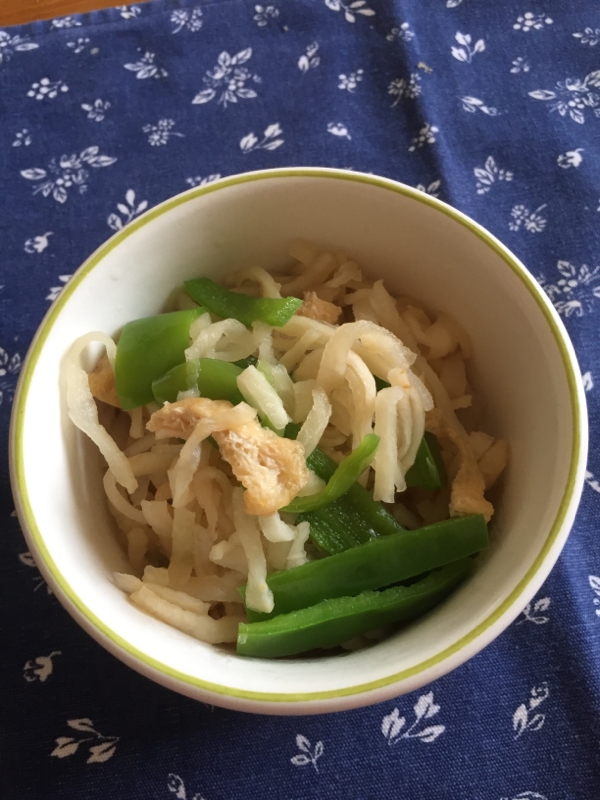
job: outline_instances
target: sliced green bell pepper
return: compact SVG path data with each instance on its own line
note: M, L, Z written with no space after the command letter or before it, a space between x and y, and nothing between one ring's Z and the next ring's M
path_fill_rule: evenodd
M418 448L415 461L406 473L406 481L407 487L411 487L427 489L438 489L447 485L447 475L445 465L442 458L439 444L435 436L429 432L426 432Z
M118 341L115 365L116 388L122 408L126 410L149 404L154 401L152 386L153 381L178 364L185 363L185 350L190 346L190 326L194 319L206 312L206 308L197 308L162 314L129 322L124 326Z
M244 370L236 364L216 359L204 358L177 365L152 383L152 390L155 398L159 403L174 402L177 398L178 393L197 386L201 396L216 400L228 400L234 405L242 402L243 398L237 386L236 379Z
M328 480L327 484L321 491L309 496L296 498L282 510L293 513L300 513L320 508L336 500L349 490L372 461L380 440L379 436L371 433L366 435L357 448L337 465L335 470Z
M272 298L256 298L229 290L217 284L209 278L203 277L184 282L185 289L193 299L221 318L233 318L238 320L249 328L254 321L261 321L273 326L281 327L289 320L302 304L302 300L292 297L278 299Z
M358 483L354 483L340 498L325 506L316 510L303 512L296 517L296 522L307 521L311 524L311 538L327 552L333 554L358 545L380 536L399 532L405 530L388 511L378 502L373 499L372 494ZM316 448L307 459L307 466L324 481L330 480L338 466L336 462L324 453L320 448ZM296 439L300 426L290 422L285 431L285 437Z
M257 621L314 605L324 599L359 595L362 591L390 586L478 552L488 546L487 526L482 515L473 515L444 521L412 531L406 531L381 537L323 559L312 561L286 571L272 573L266 581L274 596L274 610L268 615L247 609L249 621Z
M469 557L434 571L424 578L408 586L397 586L381 591L365 591L357 596L326 599L311 607L287 613L265 621L238 625L237 653L244 656L270 658L289 656L318 648L331 647L342 643L358 635L388 624L408 621L423 614L443 600L470 572L473 562Z

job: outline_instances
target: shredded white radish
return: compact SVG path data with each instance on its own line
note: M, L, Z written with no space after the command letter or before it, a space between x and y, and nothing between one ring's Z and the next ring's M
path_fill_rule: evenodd
M170 558L172 546L173 518L169 512L169 505L167 501L147 500L142 500L140 505L145 522L147 523L156 534L166 555Z
M398 450L397 441L398 405L404 394L402 388L393 386L380 390L377 394L376 403L374 433L381 437L372 464L375 474L373 494L374 499L388 503L394 503L395 491L403 491L405 487L404 474L399 468Z
M293 541L295 536L294 528L283 521L277 511L273 515L258 517L257 519L261 530L266 539L271 542L284 542Z
M172 551L168 569L170 586L180 590L190 578L193 566L192 549L195 518L193 512L184 507L174 509L172 536Z
M116 479L114 474L109 468L104 476L103 482L105 491L109 501L115 508L118 511L126 517L139 524L145 525L145 518L141 511L133 507L129 501L122 495L117 486Z
M174 466L168 471L169 479L173 495L173 508L185 505L185 498L195 473L199 466L202 453L202 443L215 429L215 421L211 418L206 418L199 421L185 443Z
M245 510L242 489L236 488L232 494L234 517L236 529L248 561L248 580L246 588L246 606L254 610L269 613L273 610L274 600L272 592L266 583L267 569L265 554L262 546L260 532L256 523L256 518L248 515Z
M252 354L256 348L254 337L242 323L234 319L226 319L209 325L203 329L185 352L186 361L190 361L202 358L213 358L217 357L227 361L234 361ZM240 350L246 353L246 356L237 355ZM219 351L217 346L224 343L224 347ZM246 347L241 346L242 340L246 341ZM231 346L235 344L235 352ZM230 349L226 349L228 344Z
M280 284L276 282L272 275L265 270L257 266L241 269L235 273L234 278L233 285L239 287L246 281L250 281L258 283L262 291L262 296L269 298L280 298Z
M109 361L114 362L116 347L112 339L101 332L93 332L78 338L71 347L66 358L65 367L67 387L66 391L67 409L72 422L92 439L101 452L116 480L131 493L137 488L137 481L125 456L103 426L99 424L97 407L89 387L88 375L81 365L81 356L91 342L99 342L105 345Z
M300 362L312 345L316 343L320 336L319 331L314 329L308 329L298 340L281 358L279 363L283 366L291 373Z
M305 546L310 534L310 526L309 522L305 521L299 523L296 527L295 537L292 544L287 557L286 562L287 570L308 562L308 559L305 550Z
M315 387L312 392L313 405L304 422L298 434L297 439L304 447L306 458L312 453L318 444L329 422L332 410L329 400L324 390L320 387Z
M234 642L237 637L238 624L244 617L226 616L216 620L207 615L201 615L185 610L174 604L159 597L144 584L140 589L130 595L131 601L160 620L202 641L213 644L227 642Z
M287 296L301 293L310 288L311 285L320 285L325 282L336 269L337 265L333 256L329 253L321 253L310 266L297 277L289 282L285 282L282 287L282 295Z
M141 587L142 583L140 579L133 575L125 573L119 573L115 572L113 575L113 582L119 589L129 594L137 590Z
M282 400L263 374L254 366L248 366L237 378L238 387L248 404L255 408L266 417L276 430L283 430L291 420L284 407Z

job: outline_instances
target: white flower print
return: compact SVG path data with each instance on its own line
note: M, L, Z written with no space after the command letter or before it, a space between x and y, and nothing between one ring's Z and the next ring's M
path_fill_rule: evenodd
M47 656L40 656L27 662L24 667L23 677L28 682L33 682L37 680L44 683L53 671L53 657L63 654L59 651L53 651Z
M593 29L589 27L586 27L583 32L576 32L572 34L572 36L579 39L581 44L586 45L592 46L596 46L600 40L600 28Z
M174 27L171 33L175 34L184 29L194 32L198 31L202 28L203 22L203 13L201 7L197 7L190 10L180 9L173 11L171 15L170 20Z
M540 30L544 28L544 25L549 25L553 23L552 19L544 14L536 14L532 12L527 12L524 14L519 16L513 25L513 29L528 32L532 30Z
M133 19L141 14L141 7L134 5L125 5L121 6L117 6L116 9L120 11L120 16L124 19Z
M500 800L548 800L545 796L537 792L531 791L524 791L516 795L512 798L500 798Z
M441 183L441 180L438 179L427 186L424 184L418 184L415 188L431 196L435 197L439 197L439 191Z
M32 84L30 89L27 93L27 96L34 98L37 100L52 99L56 98L59 92L63 93L68 91L69 88L67 84L60 80L56 81L51 81L49 78L45 77L39 81Z
M592 109L595 116L600 118L600 93L590 90L596 88L600 88L600 69L590 73L582 80L568 78L564 81L557 83L554 91L541 89L529 92L529 96L535 99L545 101L551 101L550 111L558 111L561 116L569 115L572 120L580 124L584 124L586 107Z
M104 120L106 112L111 106L110 102L100 99L96 99L93 104L85 103L81 104L82 109L87 112L87 118L94 121L99 122Z
M461 98L462 107L466 112L474 113L478 110L489 116L498 116L500 113L497 108L484 104L483 100L472 96L465 96Z
M566 169L573 167L578 167L582 161L581 153L583 152L583 148L577 148L577 149L565 152L557 157L557 163L561 168Z
M366 6L366 0L353 0L352 2L348 3L343 0L325 0L325 5L330 9L334 11L343 11L346 21L350 23L355 23L357 14L369 17L371 16L375 16L375 11Z
M203 186L209 184L221 179L221 175L218 173L212 174L205 177L200 176L190 177L186 178L186 183L188 183L190 187Z
M388 87L388 94L396 98L391 106L396 107L402 98L414 99L422 93L421 80L421 76L416 73L411 73L409 79L399 78L392 80Z
M176 123L173 119L161 118L156 125L148 124L144 125L142 129L144 133L148 133L148 141L151 146L162 146L166 144L171 136L182 137L186 136L179 132L172 130Z
M586 484L590 486L596 492L600 493L600 480L596 479L593 473L586 471L585 480Z
M192 104L206 104L219 95L217 102L225 108L228 103L237 103L239 99L251 99L257 97L256 90L246 87L246 82L250 80L256 83L260 82L259 76L251 74L247 68L239 66L248 61L252 55L252 48L247 48L232 56L224 50L219 56L217 65L213 69L208 71L203 79L206 88L200 91L192 100Z
M594 387L592 372L588 371L582 375L582 379L584 390L587 392L591 391ZM600 486L597 490L600 491Z
M390 42L397 40L408 42L412 40L415 35L408 22L404 22L398 27L393 27L386 36L386 40Z
M18 554L19 561L26 566L35 570L36 574L32 579L34 586L34 592L43 587L46 587L46 592L49 596L53 594L52 590L46 583L37 569L37 566L33 557L29 551L25 551L25 552Z
M548 596L532 603L528 603L522 612L523 618L518 620L516 624L519 625L527 621L537 625L545 624L549 621L549 617L540 612L546 612L551 605L551 600Z
M29 146L32 142L32 137L27 128L25 128L20 131L16 132L15 139L12 143L12 147L25 146Z
M278 137L283 133L278 122L269 126L264 130L263 139L259 141L258 137L252 132L241 139L240 144L240 148L245 154L259 149L270 150L276 149L284 143L284 139Z
M56 746L50 755L61 759L73 755L82 744L95 743L89 746L89 755L85 763L102 763L107 761L113 756L120 738L115 736L105 736L95 730L93 723L89 718L67 720L67 726L79 733L90 734L82 737L59 737L55 740Z
M16 352L12 357L0 346L0 405L2 405L4 400L12 401L17 376L20 371L22 364L20 355Z
M446 7L449 8L454 8L459 6L463 1L464 0L446 0Z
M128 70L136 73L136 79L142 79L152 78L159 79L168 76L167 70L154 64L155 58L155 53L146 51L139 61L126 64L124 64L124 68Z
M57 202L62 203L66 202L69 188L76 187L80 194L87 190L87 181L90 174L86 166L96 169L109 166L115 163L118 159L100 154L98 145L83 149L79 154L62 155L59 159L53 158L49 163L47 170L36 168L21 170L20 174L23 178L37 182L33 190L34 195L40 193L45 197L52 196Z
M522 204L514 205L511 214L513 219L509 224L510 231L518 231L522 228L532 233L542 232L546 225L547 220L538 213L547 207L545 203L532 212Z
M484 167L478 167L474 168L474 174L477 179L476 188L478 194L484 194L490 191L492 185L498 181L505 181L509 182L513 180L513 173L507 170L499 169L492 155L486 159Z
M351 140L351 136L347 128L343 123L339 122L331 122L327 124L327 131L333 135Z
M120 214L112 213L108 216L107 221L108 226L115 231L120 230L134 218L145 211L148 207L147 199L137 203L134 189L128 189L125 195L125 203L117 203L117 209Z
M256 13L253 18L259 27L266 27L271 21L276 20L279 16L279 11L276 6L270 5L265 6L261 5L255 5L254 9Z
M432 144L436 142L435 134L439 132L438 128L427 123L425 126L421 128L417 136L413 137L411 141L411 146L407 149L411 152L426 145Z
M510 70L511 73L530 72L530 65L528 61L523 57L518 57L512 61L512 66Z
M307 72L311 69L314 69L318 67L320 63L320 58L317 54L319 50L319 46L317 42L313 42L307 46L306 51L298 60L298 68L303 72Z
M62 284L58 286L50 287L49 293L45 299L52 302L57 299L65 285L66 285L72 276L72 274L68 274L64 275L59 275L58 279Z
M600 605L600 577L593 575L589 575L588 578L590 586L596 596L593 600L593 603L596 607L595 612L597 616L600 616L600 608L597 607ZM600 484L596 483L596 491L600 491Z
M544 289L559 313L567 317L574 315L580 317L592 310L596 302L600 297L600 269L600 265L592 268L585 264L578 268L567 261L558 260L557 269L562 277L553 284L548 283L544 275L538 277L538 281Z
M30 254L43 252L48 246L48 237L54 234L50 231L43 234L26 240L24 247L25 252Z
M184 781L179 775L173 773L169 773L168 778L167 787L175 796L179 800L205 800L200 794L194 794L193 797L188 798L188 797Z
M353 93L357 87L359 82L361 82L364 71L363 69L359 69L355 72L351 72L347 75L343 73L338 76L339 83L338 84L338 88Z
M66 46L70 49L76 54L78 54L84 51L90 42L90 38L79 38L75 40L68 41Z
M451 46L451 52L454 58L462 62L471 63L472 59L475 54L483 52L485 49L485 41L482 39L477 40L471 48L472 38L470 34L464 34L458 31L455 35L455 39L461 47Z
M71 16L64 16L64 17L53 19L51 25L51 29L59 29L75 27L81 26L82 22L78 20Z
M319 772L317 761L323 755L324 749L323 741L317 741L313 750L311 743L306 737L301 734L297 734L296 739L296 745L301 752L290 759L292 764L296 766L305 766L311 763L317 773Z
M514 739L518 739L526 730L536 731L542 728L545 722L546 717L544 713L536 713L530 717L530 713L543 703L549 696L549 689L546 681L541 684L531 689L528 702L520 705L513 714L513 729L515 733Z
M381 732L387 741L388 745L395 745L406 739L417 739L424 743L433 743L445 730L445 725L421 725L422 721L429 719L437 714L440 710L440 706L435 703L432 691L420 696L414 707L415 721L402 733L406 722L405 717L401 717L397 707L389 714L383 717L381 725Z
M33 50L39 47L37 43L30 41L28 37L19 36L15 35L11 36L6 31L0 30L0 65L9 61L14 53Z

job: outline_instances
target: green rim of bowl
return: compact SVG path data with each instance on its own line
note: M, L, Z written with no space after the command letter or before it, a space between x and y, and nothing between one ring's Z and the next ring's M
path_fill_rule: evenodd
M259 702L276 703L293 703L334 699L373 691L415 676L438 665L470 644L483 634L511 608L536 576L557 539L570 507L578 483L577 476L582 443L581 436L582 417L578 389L578 379L560 322L537 284L527 271L497 239L465 215L440 201L392 180L359 173L317 168L285 168L236 175L205 186L192 189L160 204L116 234L91 255L66 286L42 323L29 351L17 391L13 413L11 465L22 512L22 516L50 575L63 594L93 627L114 645L149 668L165 677L212 693ZM24 410L33 373L45 342L56 319L74 290L105 256L127 238L154 220L172 209L197 197L230 187L254 181L304 177L343 180L367 184L403 195L433 208L451 218L487 244L521 280L535 300L551 329L564 364L571 399L573 444L567 484L559 509L547 539L530 569L506 599L478 626L447 648L426 660L405 670L374 681L336 690L305 693L267 693L242 690L205 681L178 671L138 650L104 624L78 597L61 573L45 545L30 503L25 476L23 453Z

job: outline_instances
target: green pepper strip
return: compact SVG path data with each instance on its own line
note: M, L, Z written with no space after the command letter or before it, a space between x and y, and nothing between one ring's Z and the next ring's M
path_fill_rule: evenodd
M243 398L237 386L236 378L242 373L243 369L235 364L217 359L204 358L178 365L152 383L152 390L155 398L159 403L174 402L177 398L179 392L188 390L197 386L201 396L216 400L222 399L230 401L234 405L242 402Z
M295 521L308 521L311 526L311 538L327 552L333 554L364 543L380 536L399 532L404 529L389 512L378 502L373 499L372 494L356 482L344 495L323 508L299 514ZM333 476L338 464L317 447L307 459L307 466L321 478L327 481ZM287 438L295 439L301 426L291 423L286 427L285 434Z
M326 486L320 491L312 495L304 497L297 497L282 510L293 513L299 513L318 509L339 498L349 490L372 461L380 440L379 436L372 434L367 434L356 449L348 456L341 461L329 479Z
M118 341L115 365L116 388L122 408L126 410L149 404L154 401L152 386L153 381L175 366L185 362L185 351L190 343L190 326L194 319L206 312L206 307L167 313L132 321L124 326Z
M370 630L393 623L405 622L420 616L443 600L468 574L473 564L472 559L466 558L435 571L409 586L397 586L381 591L366 591L354 597L342 597L324 600L314 606L284 614L269 620L247 624L241 623L238 630L237 653L245 656L269 658L288 656L318 648L332 647Z
M205 306L212 312L222 318L233 318L238 320L249 328L254 321L261 321L273 326L281 327L289 320L302 304L302 300L292 297L279 299L269 298L255 298L239 293L233 292L217 284L209 278L204 277L184 282L185 288L190 296L197 302Z
M447 485L447 475L445 465L442 458L439 443L433 434L426 432L419 446L414 463L406 473L406 481L407 487L411 487L427 489L438 489Z
M448 520L418 529L381 537L323 559L312 561L286 571L272 573L266 581L274 596L274 610L268 615L247 609L249 621L257 621L314 605L324 599L357 595L366 590L390 586L475 553L487 547L488 543L487 527L482 514Z

